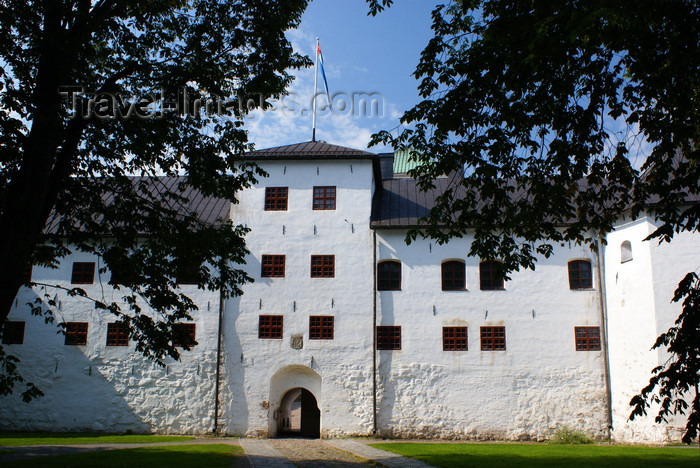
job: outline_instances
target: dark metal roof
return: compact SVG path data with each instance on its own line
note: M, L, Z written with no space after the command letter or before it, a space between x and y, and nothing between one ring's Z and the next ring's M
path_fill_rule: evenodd
M375 159L377 156L373 153L361 150L330 144L324 141L309 141L305 142L282 146L258 150L245 154L242 159L252 159L256 160L269 159Z
M464 187L458 186L459 179L454 177L444 177L434 181L435 188L423 192L413 178L396 178L382 181L382 189L375 192L372 209L371 227L375 229L380 228L408 228L418 226L420 218L428 217L429 212L435 205L436 198L442 194L449 188L456 191L454 196L460 197L466 194ZM700 194L685 194L684 202L690 205L700 203ZM525 189L519 188L510 194L513 200L523 199L529 197ZM653 212L658 201L656 197L648 201L647 205ZM566 226L575 220L560 222L560 226ZM582 189L586 182L581 182ZM482 206L479 202L477 210Z
M209 225L216 225L230 218L231 201L213 196L205 196L199 191L186 184L186 177L133 177L131 180L134 185L145 183L145 192L144 197L156 200L165 207L177 210L178 214L182 216L195 215L200 222ZM51 216L48 221L44 232L48 234L55 233L60 220L59 216ZM116 194L110 192L105 194L103 198L105 206L110 206ZM175 194L177 198L166 196L170 193Z
M437 178L434 183L435 188L423 192L413 178L401 178L385 180L381 183L383 188L375 193L371 221L371 228L403 228L416 226L420 218L427 216L431 208L435 206L435 201L438 196L444 193L447 188L455 188L457 180L453 177Z
M213 196L205 196L199 191L186 184L186 178L182 177L157 177L149 180L154 189L154 195L158 196L163 193L172 192L178 193L187 200L172 207L177 209L179 214L184 215L194 214L203 224L214 225L229 219L230 213L231 201Z
M247 153L242 156L241 160L258 161L281 160L351 160L364 159L371 160L375 179L377 181L381 180L381 174L378 155L373 153L361 150L330 144L324 141L308 141L294 144L258 150Z

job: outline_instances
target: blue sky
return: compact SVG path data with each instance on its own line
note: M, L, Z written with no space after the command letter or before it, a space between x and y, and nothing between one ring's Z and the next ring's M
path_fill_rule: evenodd
M324 60L326 74L335 112L318 111L316 138L334 144L366 150L371 134L381 130L389 130L398 126L400 114L418 102L417 81L411 76L418 62L420 53L432 36L430 29L430 13L438 0L397 0L392 7L374 17L367 16L368 7L365 0L316 0L311 2L303 17L299 28L287 34L296 51L314 58L315 40L319 37ZM291 95L283 101L287 109L252 113L246 121L250 139L258 149L311 140L311 112L301 112L305 108L310 109L313 90L314 67L295 72L296 79L290 88ZM377 93L372 98L379 104L377 113L368 114L350 103L358 104L362 97L360 93ZM382 151L382 147L372 147L371 152ZM325 98L318 98L320 107L325 103ZM319 91L323 87L319 73ZM343 103L347 104L344 110L339 109Z

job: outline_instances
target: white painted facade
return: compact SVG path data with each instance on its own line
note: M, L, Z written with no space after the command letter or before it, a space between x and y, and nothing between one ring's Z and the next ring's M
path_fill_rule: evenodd
M31 316L27 304L38 297L32 289L22 287L8 320L25 322L24 342L20 345L4 345L5 351L19 357L21 374L42 390L45 396L26 404L15 394L4 398L0 408L0 428L7 430L145 432L154 430L165 433L204 433L212 430L215 378L219 292L198 290L196 286L182 285L184 289L200 308L193 315L199 345L184 353L181 362L168 358L164 368L146 359L136 351L134 343L124 346L106 346L107 323L116 321L112 314L95 310L93 303L85 298L68 296L63 292L55 292L60 305L56 322L88 322L87 346L65 346L65 336L53 325L45 325L43 318ZM58 270L34 267L32 281L71 287L72 261L99 261L96 257L78 253L65 259ZM106 285L109 278L99 278L96 267L94 285L81 285L89 296L108 300L118 300L122 293ZM43 296L43 287L35 286L36 291Z
M386 436L500 439L545 439L562 425L605 439L609 425L608 390L612 397L613 439L628 442L657 442L679 439L678 420L661 427L650 418L628 423L629 399L648 382L650 372L664 357L649 350L658 335L669 327L681 309L668 301L684 273L695 270L700 256L700 238L686 233L670 244L660 246L643 240L654 228L651 217L622 223L607 236L600 269L597 255L583 246L557 245L551 258L538 260L535 271L515 272L502 290L480 291L478 259L467 257L470 238L455 239L444 245L422 239L406 245L406 230L370 227L374 194L382 186L371 158L307 158L265 160L258 163L270 175L242 194L230 213L234 221L252 228L246 240L250 253L244 267L255 282L244 287L244 294L224 303L218 430L224 433L253 436L276 436L281 406L289 406L286 392L301 387L312 393L319 407L321 436L371 435L375 426L373 363L375 299L377 324L401 326L401 350L376 350L376 431ZM199 310L195 315L197 346L163 369L144 359L131 347L106 347L106 324L113 316L95 311L90 302L58 293L63 316L57 320L90 322L87 346L64 346L64 337L29 313L25 304L35 293L24 287L9 320L26 320L24 344L5 347L22 360L21 371L47 394L27 405L16 395L4 398L0 408L0 429L122 431L201 434L213 431L219 298L218 293L189 287ZM401 262L401 291L374 291L375 261L395 259ZM448 259L465 261L466 290L442 291L441 264ZM574 327L600 327L602 334L607 324L608 338L600 351L576 351ZM570 290L567 265L570 260L589 260L593 268L592 289ZM70 283L71 262L87 260L76 255L65 259L60 270L34 268L34 281ZM442 351L442 327L468 327L468 350ZM481 351L480 327L505 326L506 350ZM258 339L259 315L282 315L283 339ZM309 339L309 316L334 316L333 340ZM335 255L334 278L310 278L310 255ZM314 186L336 186L336 210L312 210ZM288 187L288 210L264 211L265 187ZM285 255L285 275L281 278L261 278L262 255ZM620 243L631 242L633 260L620 263ZM99 297L103 290L97 280L87 291ZM610 389L607 384L605 343L609 348ZM119 293L103 283L107 299Z
M238 205L233 205L232 216L236 221L252 229L246 241L250 253L245 267L256 282L247 286L243 295L228 302L224 326L226 331L224 337L228 375L226 381L231 397L224 416L225 432L253 435L272 435L276 434L275 413L285 392L296 387L304 387L315 395L321 411L321 427L324 435L367 434L372 431L372 289L373 285L372 238L369 226L374 186L371 160L350 160L346 161L274 161L261 165L269 175L259 186L243 192ZM309 340L310 315L334 317L335 335L334 340ZM258 339L259 315L283 315L283 339ZM335 255L335 276L331 278L310 278L310 255ZM336 186L336 210L312 210L313 186ZM261 278L261 255L286 255L285 278ZM264 211L265 187L288 187L288 209L284 211ZM303 349L293 349L290 343L293 335L303 336Z
M632 397L648 384L652 369L666 362L668 357L663 350L651 350L656 338L671 327L681 312L681 304L670 302L679 282L687 273L698 269L700 258L699 235L689 233L677 234L672 242L660 244L656 240L644 241L658 226L650 216L644 216L634 221L622 220L616 230L608 235L605 250L606 277L605 282L608 315L613 425L615 439L636 442L660 443L670 440L680 440L685 424L684 417L671 417L668 424L661 425L654 422L657 406L652 406L648 416L628 421L631 410L629 404ZM623 261L622 245L627 241L631 247L631 260Z
M404 230L379 233L379 259L398 259L402 261L402 291L380 291L381 312L379 325L402 325L402 350L379 352L379 373L382 386L379 425L389 435L423 437L517 439L544 439L561 425L578 428L599 437L604 437L606 427L604 363L602 351L576 352L574 326L600 326L601 316L598 289L571 291L568 284L567 261L586 258L595 266L595 256L582 247L558 247L551 258L538 260L536 271L515 272L502 290L479 290L479 259L466 257L470 239L455 239L444 245L422 239L406 246ZM441 291L441 263L453 259L464 260L466 268L466 291ZM468 351L442 351L442 326L466 326L468 331ZM481 351L479 328L483 326L505 326L506 351Z

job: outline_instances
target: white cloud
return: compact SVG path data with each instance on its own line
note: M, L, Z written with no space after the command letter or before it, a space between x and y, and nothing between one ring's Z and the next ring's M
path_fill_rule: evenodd
M306 69L295 72L296 78L289 89L289 95L274 103L276 109L263 112L258 110L250 114L245 120L245 127L249 133L249 139L259 149L312 140L312 95L314 76L314 69ZM323 140L329 143L360 149L366 149L373 129L360 123L367 120L356 117L349 112L323 110L326 100L324 95L318 98L317 125L316 140Z
M282 99L287 108L282 108L280 101L274 102L276 108L265 112L255 111L245 119L245 128L249 133L249 140L254 143L256 148L260 149L308 141L312 139L312 93L314 81L314 67L295 71L295 78L288 90L289 95ZM321 110L326 101L324 96L318 98L319 110L317 114L316 139L325 141L329 143L359 149L366 149L372 134L388 122L392 126L397 124L400 114L394 105L382 102L382 116L361 117L354 115L349 109L342 112L337 109L332 112ZM287 31L287 36L296 52L313 57L316 39L315 35L301 29ZM342 76L343 64L326 64L326 73L329 79ZM371 151L387 151L382 147L373 147ZM361 67L353 67L363 71L368 69ZM319 93L323 88L323 84L319 83Z

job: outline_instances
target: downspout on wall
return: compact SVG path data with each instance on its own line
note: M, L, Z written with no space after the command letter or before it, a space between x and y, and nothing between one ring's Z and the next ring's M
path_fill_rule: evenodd
M604 355L604 375L606 391L606 399L608 427L607 426L608 440L612 440L613 425L612 404L612 395L610 377L610 366L608 342L608 333L607 302L605 286L605 273L604 256L601 254L603 246L599 235L596 239L597 246L596 251L598 274L598 279L599 295L601 315L601 344Z
M216 369L215 392L213 433L218 435L219 396L220 390L220 375L221 359L222 337L222 322L225 304L225 295L223 291L223 287L220 288L219 303L218 325L217 338L217 346ZM223 262L220 266L220 277L224 280L224 273Z
M376 230L373 230L373 323L372 327L373 343L373 349L372 353L373 359L372 367L373 377L372 381L373 383L373 434L377 434L378 429L377 426L377 357L376 333L377 317L377 241Z

